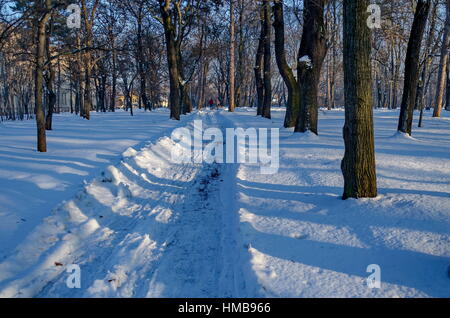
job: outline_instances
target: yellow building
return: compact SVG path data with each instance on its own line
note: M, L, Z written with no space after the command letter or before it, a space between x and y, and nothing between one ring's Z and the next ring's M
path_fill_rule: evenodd
M125 108L125 95L121 94L119 94L117 98L117 107L121 108ZM138 106L139 100L139 96L134 94L132 94L131 100L132 98L132 103L133 107L134 107Z

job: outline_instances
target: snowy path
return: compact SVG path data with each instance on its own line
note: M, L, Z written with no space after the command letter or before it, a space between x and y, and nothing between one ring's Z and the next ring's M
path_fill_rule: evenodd
M223 202L230 202L229 191L223 190L226 176L222 176L224 171L233 168L216 164L173 164L170 159L173 142L166 136L139 152L129 149L120 165L108 167L107 173L86 186L86 190L58 208L20 249L20 253L0 265L0 296L13 297L37 296L42 297L226 297L245 295L245 284L242 280L241 267L234 256L233 235L233 214L228 212ZM63 270L66 264L78 264L82 269L82 288L70 290L66 285L67 274ZM213 116L208 114L200 116L204 124L218 126ZM14 276L24 277L9 281ZM64 266L55 266L56 262Z
M130 148L123 154L120 162L107 167L103 173L86 184L83 190L59 205L16 249L14 254L0 262L0 297L314 297L450 297L450 280L446 274L450 262L450 141L446 138L450 133L450 120L436 121L426 118L425 129L418 130L414 140L394 135L396 112L376 112L377 167L380 196L372 200L341 200L342 178L339 167L343 149L340 133L343 117L340 110L321 114L320 137L295 135L289 130L282 129L280 143L280 169L276 175L261 175L258 164L174 164L171 159L171 152L175 144L167 134L139 150ZM204 127L230 128L234 127L279 128L282 123L284 112L274 110L272 121L255 117L253 110L242 109L233 114L222 112L206 112L194 114L180 125L193 129L193 120L202 118ZM81 266L81 289L67 289L65 268L69 263ZM371 264L381 265L381 289L368 289L366 267Z

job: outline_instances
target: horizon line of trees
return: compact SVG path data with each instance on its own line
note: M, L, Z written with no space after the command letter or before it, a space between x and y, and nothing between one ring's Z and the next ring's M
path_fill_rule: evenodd
M133 115L133 96L136 91L139 96L139 107L149 112L167 97L171 119L177 120L194 109L201 109L212 96L232 112L239 106L256 106L258 116L269 118L272 104L286 104L285 127L300 133L309 132L319 135L318 114L320 104L329 109L345 104L344 138L346 151L342 166L345 182L345 197L376 197L376 181L373 133L373 107L400 109L398 131L411 135L414 110L420 111L419 128L422 124L424 109L433 108L433 117L440 117L443 109L450 110L450 73L449 66L450 0L378 1L381 14L379 28L372 29L368 20L374 13L369 10L370 1L322 0L209 0L0 0L0 118L10 119L35 117L38 130L38 151L46 152L46 130L52 130L52 114L60 109L63 85L69 94L70 110L89 121L91 111L114 111L116 98L119 92L124 96L126 108ZM67 28L67 7L72 4L79 7L80 28Z

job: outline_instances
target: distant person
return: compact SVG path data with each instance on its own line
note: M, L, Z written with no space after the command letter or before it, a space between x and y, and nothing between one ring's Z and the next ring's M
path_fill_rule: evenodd
M209 106L210 108L214 108L214 100L211 98L209 101Z

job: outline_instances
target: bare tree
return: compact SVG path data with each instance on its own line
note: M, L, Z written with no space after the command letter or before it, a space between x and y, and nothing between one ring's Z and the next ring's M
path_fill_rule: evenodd
M438 78L437 83L435 103L434 108L433 117L440 117L442 110L445 86L447 64L449 56L448 47L449 47L450 27L450 0L446 0L446 18L443 35L441 47L439 67Z
M235 99L235 45L236 41L235 26L235 11L234 13L235 7L234 0L230 0L230 54L229 77L229 111L234 113L236 100Z
M298 132L305 132L310 131L318 135L318 88L322 66L327 50L324 17L324 12L325 0L304 0L304 28L298 56L297 78L300 86L300 112L295 131Z
M344 190L343 199L354 198L377 197L377 192L374 141L374 132L372 106L372 75L370 54L371 50L371 32L367 25L367 8L369 4L369 0L344 0L344 66L345 88L345 123L343 131L345 146L345 153L342 163L342 170L344 178Z
M411 135L414 110L416 100L417 86L419 79L420 68L419 70L421 45L426 24L430 8L430 1L419 0L417 4L413 23L409 40L405 64L405 76L403 94L398 127L398 131Z
M285 47L285 30L283 0L275 0L273 4L273 10L274 20L273 24L275 32L275 55L279 71L288 89L288 97L286 114L284 122L284 127L295 127L299 113L300 103L300 93L299 86L292 70L287 62Z

